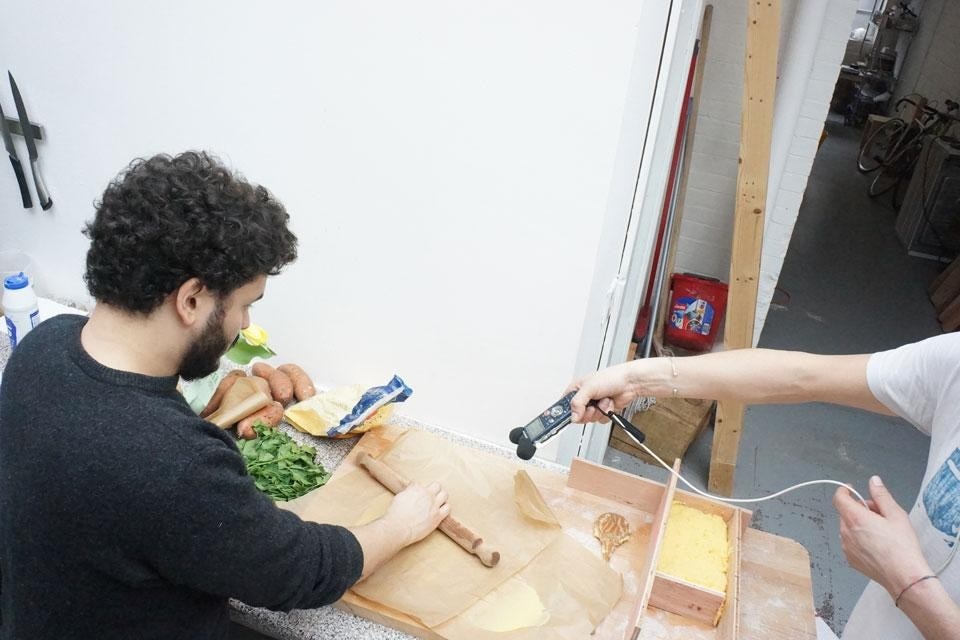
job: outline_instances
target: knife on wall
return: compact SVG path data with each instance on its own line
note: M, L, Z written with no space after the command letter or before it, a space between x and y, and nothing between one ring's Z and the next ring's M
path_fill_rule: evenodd
M4 146L8 154L16 176L20 191L24 208L32 208L33 204L20 161L15 147L2 108L0 104L0 137L2 137Z
M29 155L31 168L38 198L42 209L47 211L53 204L43 180L38 164L38 155L33 135L33 130L31 126L18 87L12 75L8 70L8 75L21 126Z

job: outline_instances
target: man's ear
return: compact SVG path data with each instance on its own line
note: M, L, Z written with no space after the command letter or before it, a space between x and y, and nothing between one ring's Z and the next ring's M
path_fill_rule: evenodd
M184 282L173 294L174 309L178 319L186 326L194 326L201 318L205 318L204 308L206 304L206 298L210 297L211 293L203 284L199 278L193 277Z

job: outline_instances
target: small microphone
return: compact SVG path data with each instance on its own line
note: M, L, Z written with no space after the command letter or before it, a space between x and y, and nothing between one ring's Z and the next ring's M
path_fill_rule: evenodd
M509 434L509 439L511 443L515 444L519 444L521 437L524 432L524 427L519 427L511 430Z
M524 437L519 441L516 452L518 457L523 460L530 460L534 455L536 451L536 446L528 438Z

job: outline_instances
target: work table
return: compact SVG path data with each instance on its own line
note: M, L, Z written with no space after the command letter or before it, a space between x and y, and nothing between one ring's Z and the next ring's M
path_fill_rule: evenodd
M231 600L231 617L238 623L281 640L317 640L324 639L363 640L373 638L388 640L409 640L414 636L380 625L338 609L334 606L308 610L295 610L289 613L276 612L250 606L235 600ZM285 423L281 423L280 428L300 442L316 447L318 460L329 472L335 470L356 444L359 439L332 440L314 437L297 431ZM516 458L512 450L443 430L429 427L402 417L394 417L388 422L402 426L425 429L466 446L473 447L508 458ZM531 463L543 468L563 471L564 467L550 462L533 459Z
M745 640L779 637L801 640L812 640L816 637L809 560L806 550L795 541L748 528L743 534L741 553L742 572L740 581L741 637ZM325 638L407 640L412 636L358 617L332 606L308 610L295 610L289 613L275 612L231 600L231 616L236 622L272 637L284 640L311 640ZM300 442L316 447L319 462L330 471L335 470L356 444L357 439L329 440L302 434L283 422L280 428ZM463 445L508 458L516 457L511 449L422 425L401 417L395 417L390 422L401 426L426 429ZM11 352L4 332L0 332L0 377ZM534 459L529 463L564 474L565 468L550 462ZM64 310L50 307L51 315Z

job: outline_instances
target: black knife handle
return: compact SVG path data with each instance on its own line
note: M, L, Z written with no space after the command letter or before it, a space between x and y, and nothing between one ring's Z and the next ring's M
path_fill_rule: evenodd
M8 156L15 172L22 199L23 207L29 210L33 206L32 201L21 163L20 163L19 159L12 156Z
M31 160L31 169L33 176L38 198L40 202L42 210L49 210L52 206L53 202L49 195L38 166L36 160Z

